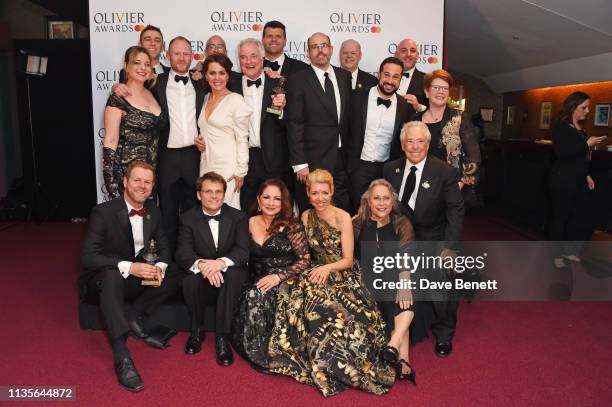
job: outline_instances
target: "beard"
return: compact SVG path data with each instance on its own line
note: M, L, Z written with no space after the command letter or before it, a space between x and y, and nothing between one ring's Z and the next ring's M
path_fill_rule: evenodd
M382 84L380 83L379 82L378 87L379 91L383 94L387 96L392 96L397 90L399 88L389 83ZM383 85L386 85L384 84L388 85L393 86L393 90L390 92L389 92L385 90Z

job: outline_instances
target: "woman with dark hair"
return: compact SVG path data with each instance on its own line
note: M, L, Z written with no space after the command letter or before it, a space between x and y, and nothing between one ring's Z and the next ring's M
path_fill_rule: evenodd
M389 182L383 179L378 179L371 182L368 188L361 198L361 203L357 214L353 220L353 227L356 251L363 273L371 273L374 262L374 257L384 256L393 257L398 253L404 253L413 254L414 232L410 220L402 214L397 195ZM385 321L387 335L390 339L386 347L382 351L383 358L394 366L396 371L396 378L409 380L416 384L416 373L410 364L409 353L409 329L414 316L412 294L410 288L403 288L394 293L394 300L385 299L387 292L380 294L377 303ZM398 277L383 276L384 281L404 281L406 285L412 275L409 270L398 270ZM368 249L362 251L364 247Z
M200 164L200 174L212 171L219 173L227 180L228 186L225 197L225 203L240 210L240 193L248 167L248 140L251 109L240 94L231 92L227 87L230 76L232 64L228 57L222 54L215 54L207 57L203 64L203 70L205 77L211 88L211 92L205 96L204 105L198 120L198 126L200 130L199 141L203 147Z
M267 372L273 359L269 355L269 343L279 343L282 330L274 326L282 326L287 305L277 298L279 291L288 291L293 284L292 279L308 267L310 260L309 249L303 225L293 215L292 199L284 183L276 178L264 182L258 190L257 197L250 210L249 230L250 234L250 257L249 264L252 280L241 296L240 303L234 322L232 334L234 348L258 371Z
M590 98L586 93L578 91L571 94L564 100L559 119L555 125L552 132L555 160L550 175L550 185L552 205L552 212L550 221L549 234L550 239L554 241L568 241L577 242L591 240L592 231L592 221L589 217L588 191L595 189L595 184L589 173L589 149L605 140L606 136L594 137L588 137L583 127L584 120L589 112ZM554 266L560 268L565 266L563 256L571 261L580 261L579 254L582 244L568 243L555 252Z
M449 108L447 104L454 79L448 71L441 69L437 69L425 75L424 84L425 93L429 101L429 108L423 112L417 114L415 119L426 123L431 133L431 140L429 148L429 153L457 168L461 175L459 186L461 190L466 185L473 185L476 180L475 175L480 165L481 158L479 145L472 122L466 113Z
M147 49L137 46L131 46L125 53L124 61L125 77L125 83L130 91L130 96L120 97L113 93L109 96L104 113L105 136L103 142L103 174L106 190L110 200L121 195L123 191L123 177L128 166L135 160L141 160L155 167L157 162L157 148L160 130L167 119L160 106L150 91L146 88L145 83L154 77L151 65L151 59Z

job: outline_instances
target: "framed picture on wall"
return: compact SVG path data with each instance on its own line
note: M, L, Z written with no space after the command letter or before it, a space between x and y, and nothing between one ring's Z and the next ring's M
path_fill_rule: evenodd
M607 127L610 121L611 105L609 104L596 104L594 112L594 126L603 127Z
M506 119L506 125L513 125L515 121L515 106L507 106Z
M48 39L75 39L75 29L73 21L56 19L52 17L48 17L46 22L47 24L47 35Z
M483 121L486 122L492 122L493 120L493 114L494 110L493 107L480 107L480 109L479 110Z
M542 102L541 105L540 123L539 126L540 129L550 129L551 125L552 107L552 102Z

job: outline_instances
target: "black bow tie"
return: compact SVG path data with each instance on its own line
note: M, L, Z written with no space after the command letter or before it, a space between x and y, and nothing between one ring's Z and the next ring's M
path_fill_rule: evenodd
M272 70L274 71L278 71L280 68L280 66L278 62L276 61L273 62L267 59L264 59L264 67L268 67Z
M184 85L186 85L188 81L188 76L175 75L175 80L178 84L178 82L183 82Z
M219 214L212 216L205 213L203 213L203 215L206 221L209 222L209 221L214 219L215 220L218 222L221 220L221 214Z
M253 85L254 85L258 88L261 84L261 78L256 79L258 80L251 80L247 79L247 86L249 87Z
M404 72L403 75L403 77L408 78L410 77L410 73L408 72Z
M384 99L380 97L378 97L377 100L377 106L383 105L387 108L389 108L391 105L391 100L389 99Z

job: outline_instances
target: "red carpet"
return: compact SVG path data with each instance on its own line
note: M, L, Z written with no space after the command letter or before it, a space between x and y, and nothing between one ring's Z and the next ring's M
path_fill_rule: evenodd
M202 353L188 358L182 350L187 335L179 332L168 350L158 351L133 340L128 341L132 355L145 383L144 393L132 394L119 387L114 374L110 349L103 331L81 331L78 325L76 280L80 242L85 228L81 225L59 224L18 224L5 230L0 224L1 306L0 323L2 327L0 363L0 386L75 386L78 404L90 406L168 406L181 405L217 406L298 406L319 403L323 405L380 406L606 406L612 404L612 372L610 348L612 344L612 303L462 303L459 309L459 321L452 355L447 359L436 358L431 340L417 345L411 350L411 359L417 373L418 387L400 381L387 395L379 397L353 390L325 400L315 389L282 377L271 377L257 373L238 357L231 368L220 368L215 364L212 334L207 338ZM478 239L520 240L524 238L496 223L480 218L466 221L466 238Z

